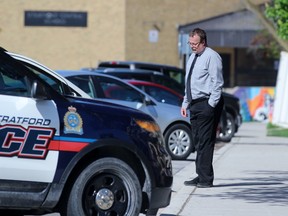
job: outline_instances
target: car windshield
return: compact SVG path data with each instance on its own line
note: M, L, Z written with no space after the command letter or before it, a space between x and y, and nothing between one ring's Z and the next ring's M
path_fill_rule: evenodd
M142 90L143 90L148 94L158 101L158 102L165 103L173 105L179 106L181 102L181 98L174 94L168 91L155 86L151 86L147 85L137 84L136 86Z

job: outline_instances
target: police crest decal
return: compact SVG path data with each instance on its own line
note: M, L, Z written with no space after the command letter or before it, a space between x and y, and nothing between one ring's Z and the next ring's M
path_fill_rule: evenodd
M73 133L81 135L83 134L83 121L81 117L77 112L77 110L75 107L71 106L67 108L69 109L68 110L64 116L64 133L66 134Z

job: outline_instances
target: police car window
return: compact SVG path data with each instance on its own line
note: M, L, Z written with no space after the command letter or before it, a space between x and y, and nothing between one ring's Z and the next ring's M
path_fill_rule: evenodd
M37 75L37 76L43 80L50 86L55 90L62 95L66 94L64 89L65 87L62 82L52 76L48 75L50 74L45 73L41 70L40 69L26 63L24 63L27 68L31 70L30 71Z
M130 86L116 80L110 78L104 77L98 77L97 80L98 85L99 85L102 90L104 94L104 98L106 98L118 100L122 100L132 102L142 102L143 100L142 95L136 90Z
M28 76L26 76L25 69L21 68L21 65L14 64L14 60L11 61L11 58L3 55L0 59L0 92L1 94L18 96L24 96L26 97L31 95L31 93Z
M30 96L30 92L29 89L31 89L27 87L27 78L23 76L13 76L13 74L9 74L4 72L5 71L0 71L0 94L10 95L19 96L26 96L24 97Z

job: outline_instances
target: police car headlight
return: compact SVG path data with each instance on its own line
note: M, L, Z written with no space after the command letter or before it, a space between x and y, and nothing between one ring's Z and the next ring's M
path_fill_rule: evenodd
M159 133L160 131L160 127L154 122L150 121L138 120L136 118L135 123L136 121L137 125L149 132L155 133Z

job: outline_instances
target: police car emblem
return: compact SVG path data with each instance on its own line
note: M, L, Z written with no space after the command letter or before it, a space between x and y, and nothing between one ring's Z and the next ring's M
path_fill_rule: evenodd
M77 109L75 107L71 106L67 108L70 111L67 111L64 117L64 133L66 134L73 133L81 135L83 134L83 122L81 116L77 113Z

